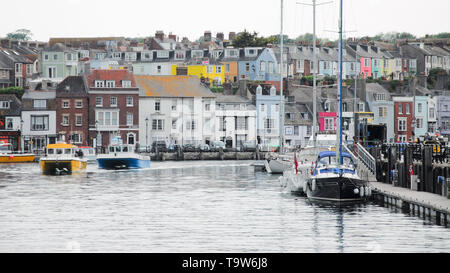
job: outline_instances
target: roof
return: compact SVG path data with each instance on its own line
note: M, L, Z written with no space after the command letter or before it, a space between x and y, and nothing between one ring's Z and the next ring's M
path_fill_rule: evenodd
M148 97L208 97L212 98L216 96L206 86L201 84L200 80L194 76L150 76L138 75L140 76L135 76L137 84L141 90L141 96Z
M86 83L89 89L90 88L95 88L95 81L98 80L103 81L101 80L110 81L115 81L115 88L122 88L122 81L131 81L131 88L136 88L136 83L135 78L132 72L130 72L127 70L93 70L90 75L86 75Z
M219 93L219 94L216 95L216 103L251 103L247 98L237 95L224 95Z
M26 91L23 96L22 99L55 99L56 97L56 92L53 90L49 91Z
M81 94L86 94L86 88L83 77L81 76L67 76L62 82L57 85L56 92L58 97L75 96Z
M325 151L320 153L319 154L318 156L319 158L331 156L336 156L336 152L334 151ZM344 157L348 157L351 158L350 154L344 152L340 154Z
M71 144L61 143L58 143L54 144L49 144L45 147L48 149L58 149L56 148L62 149L66 148L70 149L73 148L77 148L77 146Z

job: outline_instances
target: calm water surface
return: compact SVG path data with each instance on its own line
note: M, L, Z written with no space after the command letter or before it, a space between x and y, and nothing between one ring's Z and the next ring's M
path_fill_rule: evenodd
M250 161L199 161L193 162L152 162L152 169L135 171L112 171L98 170L96 164L88 166L87 174L68 176L41 176L38 164L0 165L0 252L69 252L73 251L90 252L450 252L450 229L430 224L419 218L401 213L371 203L343 208L325 207L310 203L303 197L294 196L279 187L278 176L254 171Z

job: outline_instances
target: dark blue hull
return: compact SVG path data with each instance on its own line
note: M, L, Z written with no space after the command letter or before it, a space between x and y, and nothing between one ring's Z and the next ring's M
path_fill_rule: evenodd
M365 193L361 195L361 191L364 191L364 187L368 187L368 183L359 179L352 179L340 177L335 177L314 179L316 178L308 179L306 186L307 198L318 201L345 202L357 202L366 201L368 197ZM315 180L315 185L313 185L313 180Z
M133 158L97 158L97 160L99 168L104 169L133 169L150 168L150 160L144 160Z

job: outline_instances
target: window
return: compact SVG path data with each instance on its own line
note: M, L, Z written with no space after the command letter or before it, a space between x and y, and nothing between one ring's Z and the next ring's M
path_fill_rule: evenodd
M178 100L174 99L172 101L172 106L171 107L172 111L176 111L177 109L177 101Z
M0 109L9 109L10 107L10 101L0 101Z
M274 127L274 119L265 119L264 128L267 129L273 129Z
M22 72L22 63L16 63L15 66L15 72L21 74Z
M271 73L275 73L274 68L273 62L269 61L268 64L268 71L266 72Z
M406 104L406 114L410 114L410 104Z
M47 54L44 55L44 60L49 60L49 55Z
M134 121L133 120L133 113L127 113L127 126L133 126Z
M263 112L265 111L265 106L266 105L262 104L260 106L260 111Z
M379 117L387 117L387 107L379 107Z
M70 121L69 114L63 114L62 117L62 126L69 126Z
M334 118L325 118L325 123L324 130L329 131L336 129L334 127Z
M32 114L31 119L31 131L48 131L49 129L49 117L48 115L38 116L33 116Z
M423 123L423 118L417 118L416 121L416 128L419 129L423 129L424 121Z
M76 114L75 117L75 125L78 126L82 126L82 114Z
M159 50L157 52L157 58L169 58L169 51Z
M33 102L34 108L37 108L42 109L46 108L46 102L48 101L44 100L34 100Z
M131 81L125 80L123 80L122 83L122 87L125 88L130 88L131 86Z
M435 118L435 114L434 111L435 113L435 108L434 107L430 107L429 110L429 118L434 119Z
M6 118L6 130L12 130L13 128L13 119L11 118Z
M203 58L203 51L201 50L192 50L192 53L191 54L193 58Z
M159 130L159 131L164 129L164 120L160 119L153 119L152 122L152 130Z
M207 66L207 73L209 74L213 73L213 66Z
M110 107L117 107L117 97L111 97L110 100Z
M96 107L102 107L103 105L103 98L101 97L96 97Z
M190 120L192 121L187 121L186 124L186 129L188 130L192 130L192 131L196 130L196 121L194 120Z
M127 136L129 146L130 145L134 145L135 143L135 136L136 138L135 134L131 133L130 132Z
M248 129L246 127L246 118L244 117L237 117L236 120L236 130L244 130Z
M175 60L184 60L185 58L185 52L183 51L176 51L175 54Z
M386 101L386 94L382 93L377 93L376 96L376 100L379 101Z
M205 111L210 111L210 102L208 101L209 102L205 102Z
M54 54L53 59L56 60L58 59L58 55L56 54Z
M72 54L66 54L66 59L67 61L71 61L72 59Z
M423 109L422 103L418 103L418 113L422 113L422 107Z
M226 49L225 52L225 57L238 57L238 50L236 49Z
M406 131L407 128L407 124L406 126L407 119L405 118L399 118L398 121L398 131Z
M68 100L63 100L62 103L62 108L70 108L70 101Z
M155 111L158 111L159 112L161 107L160 106L161 102L160 104L160 101L156 101L155 104Z
M27 75L31 75L32 73L32 65L31 64L27 64L26 67L26 73Z
M72 143L82 143L82 135L79 133L73 133L70 138L71 138Z
M75 103L75 107L78 108L82 108L83 106L83 101L81 100L76 100Z
M407 136L405 135L399 135L398 137L398 141L401 142L406 142L407 140Z
M265 63L266 62L262 61L260 63L260 71L265 72Z
M95 87L98 88L103 88L105 86L105 82L103 81L96 80L95 83Z
M220 66L216 66L216 73L218 74L222 73L222 67Z
M48 71L48 77L51 78L56 78L56 73L57 75L56 71L56 67L48 67L47 73Z
M370 59L365 58L364 61L364 65L365 67L369 67L370 65Z
M365 111L364 107L364 103L358 103L358 111L360 112L364 112Z
M162 67L163 66L159 65L157 67L157 73L160 74L162 69Z
M177 119L172 119L172 129L177 129Z
M245 71L248 72L250 71L250 63L245 63Z
M402 108L403 104L400 103L398 106L398 112L399 114L403 114L403 109L402 111L403 106Z
M97 113L97 117L98 125L103 126L117 126L118 124L118 112L116 111L100 111L98 112Z
M229 73L230 71L230 64L226 64L224 65L225 67L225 73Z
M134 103L133 98L134 97L128 96L126 98L126 106L129 107L133 107Z
M106 81L106 87L109 88L115 88L115 81Z

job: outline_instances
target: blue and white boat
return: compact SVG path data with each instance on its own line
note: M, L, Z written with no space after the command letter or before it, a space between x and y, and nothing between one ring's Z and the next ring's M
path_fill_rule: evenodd
M133 169L150 168L150 156L146 156L138 154L135 150L135 146L129 145L118 144L116 145L112 145L108 147L108 154L101 154L97 155L97 161L99 169L108 169L112 170L121 169Z

